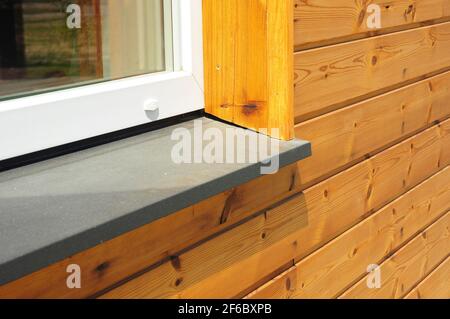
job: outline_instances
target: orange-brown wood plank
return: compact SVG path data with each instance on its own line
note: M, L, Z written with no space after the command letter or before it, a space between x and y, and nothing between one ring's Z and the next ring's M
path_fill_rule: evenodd
M359 37L371 36L392 31L401 28L408 28L415 27L421 24L448 17L450 16L450 2L446 0L380 0L366 1L344 0L294 0L295 47L300 48L318 46L334 41L347 41ZM373 29L366 26L372 12L368 12L368 7L372 4L380 6L381 22L381 29Z
M334 110L395 87L411 81L415 81L431 73L447 69L450 65L450 22L435 25L326 47L309 50L295 54L295 116L297 122Z
M386 261L380 265L380 287L375 289L371 288L367 285L368 279L368 275L344 293L340 298L375 299L386 299L401 298L419 283L449 256L450 252L450 213L448 213L435 223L418 235L409 243Z
M406 296L406 299L450 299L450 258L447 258L440 266L427 277L416 287Z
M442 74L345 108L302 123L296 126L296 137L311 141L313 150L313 156L299 163L299 168L302 174L302 183L307 184L324 176L332 174L337 170L363 158L367 155L435 122L450 116L450 71Z
M445 214L450 208L450 167L448 167L366 219L309 256L298 262L295 266L261 288L251 295L252 298L336 298L349 287L366 274L369 266L375 264L379 264L388 256L410 240L417 233Z

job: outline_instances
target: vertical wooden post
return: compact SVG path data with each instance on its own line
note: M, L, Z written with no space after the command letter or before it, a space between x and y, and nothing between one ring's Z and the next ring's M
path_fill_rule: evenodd
M293 98L294 94L293 71L293 0L204 0L203 2L206 112L230 122L255 130L265 132L272 136L285 140L293 139L294 132Z

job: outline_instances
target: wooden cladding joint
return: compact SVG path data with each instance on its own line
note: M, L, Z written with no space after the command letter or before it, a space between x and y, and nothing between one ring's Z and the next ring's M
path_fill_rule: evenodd
M268 134L273 137L288 140L294 138L294 121L293 100L294 96L293 71L293 0L203 0L205 83L206 112L222 119L244 127Z

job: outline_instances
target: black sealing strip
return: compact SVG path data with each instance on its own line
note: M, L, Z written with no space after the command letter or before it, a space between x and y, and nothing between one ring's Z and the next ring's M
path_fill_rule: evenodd
M0 172L2 172L13 169L51 159L57 157L88 149L94 147L146 133L195 119L199 118L203 116L204 111L200 110L161 120L121 130L86 139L39 151L0 161Z

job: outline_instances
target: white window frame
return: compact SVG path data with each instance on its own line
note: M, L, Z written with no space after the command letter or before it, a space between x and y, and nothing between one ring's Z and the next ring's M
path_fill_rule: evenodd
M203 57L202 38L202 0L171 0L174 14L179 14L179 19L174 19L174 37L180 40L174 54L179 54L181 65L176 65L174 69L179 71L151 74L94 84L0 102L0 160L3 160L108 133L198 110L204 108Z

